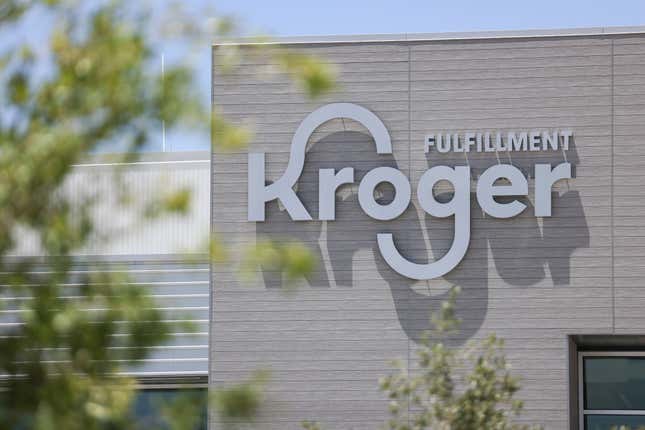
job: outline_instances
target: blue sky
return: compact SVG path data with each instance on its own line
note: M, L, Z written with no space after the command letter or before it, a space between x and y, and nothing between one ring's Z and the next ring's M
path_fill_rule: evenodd
M197 17L209 18L203 11L235 16L245 35L271 35L280 36L406 33L457 32L487 30L500 30L645 25L645 0L413 0L317 0L184 0L180 3ZM12 37L29 41L38 50L47 51L46 30L52 23L45 13L31 14L15 34L1 33L6 43ZM197 75L196 82L206 104L210 103L210 43L206 40L197 49L197 57L191 60ZM183 132L167 133L165 141L167 151L202 150L210 148L208 136ZM184 51L164 42L162 37L157 48L169 59ZM162 150L161 125L158 134L146 146L146 150L155 151ZM104 0L84 0L81 4L87 5ZM152 0L150 6L168 3Z
M318 1L296 0L220 0L212 4L220 12L235 14L245 23L247 30L283 36L302 35L432 32L579 27L596 26L645 25L645 0L398 0L324 0Z
M645 0L424 0L317 0L219 0L215 2L206 0L184 0L184 5L196 11L207 6L219 14L233 14L247 36L257 34L282 36L400 33L461 32L465 31L584 27L645 25ZM168 150L208 149L207 139L180 133L166 138ZM210 85L209 65L210 61L209 52L206 47L204 56L197 63L198 81L207 102ZM149 150L156 150L160 145L148 145Z

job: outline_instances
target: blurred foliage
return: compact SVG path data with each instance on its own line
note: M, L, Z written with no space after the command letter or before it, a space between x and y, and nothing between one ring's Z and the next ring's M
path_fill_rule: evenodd
M223 151L234 151L246 148L251 140L253 135L249 126L243 127L234 125L225 119L223 115L214 108L211 117L211 136L213 148Z
M0 23L13 21L19 18L32 7L42 4L53 6L59 3L59 0L4 0L0 5Z
M243 149L253 135L248 128L230 123L216 110L200 104L192 69L181 62L166 65L163 73L158 69L157 36L145 26L150 14L143 3L110 0L87 3L70 0L0 0L0 30L10 34L36 9L52 18L53 28L43 28L48 49L35 49L18 36L2 46L0 61L0 215L0 307L17 313L17 321L0 334L0 429L131 429L130 409L136 387L135 380L118 372L148 356L152 347L164 344L172 330L143 286L132 282L126 275L95 263L86 274L74 273L74 255L87 245L95 229L91 213L95 200L66 195L61 189L74 166L99 148L116 143L125 153L113 162L136 160L136 152L156 135L162 121L168 129L187 126L207 129L210 122L214 149ZM246 383L214 391L213 403L223 418L241 422L253 418L260 406L266 374L259 374ZM266 50L266 55L275 55L282 67L312 97L332 87L333 75L324 63L304 55L291 56L280 50ZM233 20L215 17L206 29L195 25L193 17L180 15L181 7L155 2L155 12L168 11L175 34L192 44L207 31L209 39L229 36L236 30ZM271 243L277 257L268 259L273 266L283 268L289 280L301 276L314 266L303 245ZM188 189L166 189L145 205L143 218L187 213L192 196ZM181 398L167 405L162 412L170 429L190 429L198 403ZM7 258L26 231L36 238L45 259ZM209 248L214 261L227 261L229 251L215 235ZM250 257L260 262L271 253L263 243ZM133 203L126 190L119 203ZM242 57L230 56L232 63Z
M258 39L256 43L240 47L232 45L225 45L217 46L218 54L218 62L217 66L224 76L234 75L244 57L258 57L264 62L275 64L278 73L287 73L308 98L315 99L335 89L337 72L331 65L313 56L293 51ZM244 149L253 137L252 128L249 124L242 126L227 121L224 115L214 108L211 114L211 128L212 146L218 150L227 151L233 151ZM267 73L268 78L272 73Z
M302 428L305 430L321 430L321 426L316 422L308 421L303 421L302 424Z
M248 278L254 276L259 268L266 271L272 271L281 273L284 279L283 287L290 288L294 286L294 281L301 279L313 271L316 267L317 262L308 248L304 245L300 243L287 240L279 241L264 238L260 240L244 252L241 267L242 275Z
M519 381L512 376L503 349L503 341L492 334L478 344L472 343L463 349L450 348L445 341L450 333L454 333L459 325L455 315L455 305L458 289L454 288L448 301L444 302L439 314L433 317L435 330L427 335L417 353L418 372L409 373L402 363L396 363L398 371L379 380L380 387L390 398L389 409L392 417L388 423L391 430L420 430L424 429L443 430L462 430L493 429L502 430L527 429L532 427L513 423L513 418L518 416L522 409L522 402L513 398L519 389Z
M155 218L169 214L184 215L189 211L192 196L190 188L185 188L173 189L171 188L158 190L156 197L145 204L143 216L146 218Z
M207 397L198 392L184 392L176 397L175 399L163 402L160 406L161 414L161 421L167 424L168 429L175 429L179 430L188 429L190 430L200 428L200 423L205 419L204 412L206 408Z
M336 80L336 73L334 69L311 56L283 49L278 49L274 51L274 56L281 68L291 75L294 80L300 85L309 96L313 98L318 97L334 89Z
M224 263L228 261L230 257L228 249L220 238L217 234L213 233L209 241L209 252L210 260L214 263Z
M135 383L129 377L117 376L120 366L133 364L147 356L150 348L167 340L169 328L144 287L131 283L125 275L105 270L97 263L93 274L75 275L72 283L73 254L86 244L94 228L90 214L91 201L73 205L60 189L74 165L104 142L122 141L134 152L147 141L151 132L163 118L171 127L183 120L183 106L196 105L190 89L191 77L182 67L168 67L165 79L148 73L146 66L152 55L149 43L137 29L136 23L123 18L119 3L112 2L96 8L86 20L80 19L72 3L49 1L3 1L0 7L0 21L5 31L33 7L45 7L56 19L49 40L48 57L50 72L46 77L37 77L38 57L20 38L3 52L2 98L3 115L0 119L0 256L6 256L17 243L23 228L35 234L47 260L46 271L37 261L2 258L0 281L3 296L18 297L12 309L21 309L18 322L0 336L0 374L4 375L0 395L0 428L68 429L102 429L109 423L125 429ZM158 210L179 210L189 199L183 195L160 202Z
M249 381L228 387L214 389L210 395L210 402L218 413L219 417L225 428L234 428L241 424L252 422L259 415L264 397L264 387L270 377L268 371L256 371Z

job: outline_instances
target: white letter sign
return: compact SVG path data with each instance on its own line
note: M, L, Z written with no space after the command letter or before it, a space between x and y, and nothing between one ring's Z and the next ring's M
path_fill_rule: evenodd
M462 261L469 247L471 223L470 215L471 173L469 166L434 166L422 174L417 186L418 205L430 215L439 218L454 217L455 232L451 247L445 255L436 261L422 264L409 261L398 250L392 233L378 233L376 238L379 250L388 265L398 273L411 279L426 280L443 276L452 270ZM349 103L334 103L320 107L307 116L297 129L292 139L289 162L283 176L266 186L264 153L249 153L248 158L248 221L265 221L265 204L278 199L294 221L313 221L311 216L293 189L303 172L307 142L316 129L327 121L339 118L351 119L363 125L374 138L377 154L392 154L391 139L386 127L375 114L363 107ZM448 132L425 135L424 151L451 152L546 151L567 150L574 138L570 130L550 131L533 130L507 133L486 131L468 132L463 135ZM363 176L358 188L359 206L369 217L381 221L390 221L402 215L411 203L411 185L404 173L397 169L383 166L372 169ZM517 167L506 164L496 164L484 171L477 181L476 190L477 201L486 214L496 218L510 218L518 215L526 209L526 204L516 200L503 203L496 200L496 196L529 196L529 181ZM336 192L341 185L354 183L354 168L345 167L338 171L328 168L318 170L318 212L320 221L334 221L336 216ZM550 164L535 164L535 216L551 217L551 192L554 182L571 177L571 164L564 162L552 169ZM450 202L439 202L434 195L434 186L441 181L449 181L454 192ZM374 198L375 189L382 183L390 183L394 189L394 196L391 202L382 205ZM504 184L497 184L499 179L506 180Z

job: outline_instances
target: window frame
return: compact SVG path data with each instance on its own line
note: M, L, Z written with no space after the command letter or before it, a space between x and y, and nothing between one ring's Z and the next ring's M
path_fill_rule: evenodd
M579 430L586 430L585 423L585 417L589 415L622 415L645 416L645 410L619 410L615 409L603 410L598 410L594 409L590 410L585 409L584 384L584 357L641 357L645 359L645 351L580 351L578 354L578 399L579 421Z

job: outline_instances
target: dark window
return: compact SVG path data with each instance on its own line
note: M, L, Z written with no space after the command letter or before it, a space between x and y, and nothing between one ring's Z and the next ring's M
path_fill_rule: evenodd
M579 359L580 373L580 395L582 407L580 418L584 430L610 430L624 426L633 430L645 429L645 353L636 352L632 353L620 352L582 352Z
M585 386L585 409L616 410L645 410L645 357L584 357Z
M165 418L167 411L173 408L180 411L194 425L193 430L207 430L207 389L200 387L183 388L175 387L165 388L143 388L137 394L133 404L133 418L136 423L135 428L146 429L169 429L168 423Z

